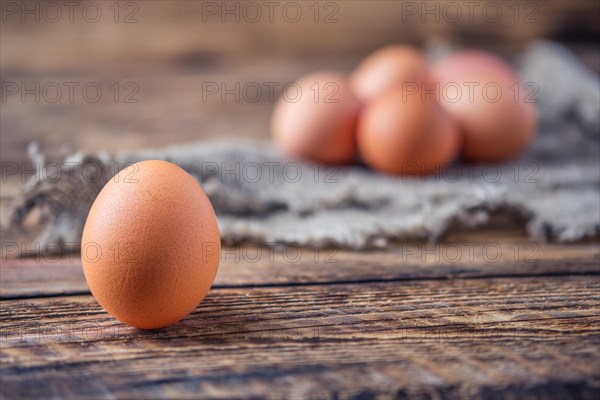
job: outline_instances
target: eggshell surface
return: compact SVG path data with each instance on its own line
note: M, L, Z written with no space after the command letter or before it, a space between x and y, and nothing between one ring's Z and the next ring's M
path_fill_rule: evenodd
M420 175L438 172L457 156L460 144L457 127L436 102L434 97L422 97L421 90L409 95L400 87L385 94L367 105L360 118L357 133L358 148L363 160L368 166L383 172L400 175Z
M353 162L355 158L355 134L356 122L360 107L360 103L351 91L348 81L344 75L333 72L317 72L306 76L294 83L294 90L290 85L289 93L282 96L275 107L272 119L272 130L274 141L283 152L289 155L325 163L338 164Z
M121 322L143 329L153 329L171 325L192 312L208 292L216 276L220 257L220 237L216 217L210 201L198 183L187 172L175 165L164 161L150 160L134 164L122 170L106 184L91 207L82 236L82 261L84 274L93 295L105 310Z
M527 90L527 86L519 82L515 73L500 59L490 54L473 51L465 51L452 56L431 67L433 79L440 85L441 103L444 108L460 127L463 139L462 157L468 161L481 162L502 162L514 158L527 148L534 138L537 122L537 117L533 99Z

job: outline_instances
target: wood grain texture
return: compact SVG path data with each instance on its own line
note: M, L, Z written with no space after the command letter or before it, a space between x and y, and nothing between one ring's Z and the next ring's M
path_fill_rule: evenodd
M600 280L598 276L540 277L509 279L422 281L259 288L225 288L213 290L192 315L172 327L155 331L141 331L119 324L102 311L90 295L9 301L2 301L1 388L3 398L28 397L108 398L191 397L231 398L242 397L356 397L451 394L467 397L512 396L527 398L577 396L590 399L599 389Z
M456 232L448 236L445 241L437 244L421 243L408 243L390 250L365 252L352 252L338 249L332 246L320 249L301 249L292 245L279 248L258 247L250 244L234 248L224 248L221 257L221 264L214 287L245 287L319 284L353 282L358 283L431 279L441 279L565 275L600 273L600 249L597 242L564 245L564 244L539 243L528 238L520 231L510 230L486 230ZM78 254L58 259L56 255L44 253L33 258L15 259L5 255L0 267L0 299L9 299L90 293L82 272Z

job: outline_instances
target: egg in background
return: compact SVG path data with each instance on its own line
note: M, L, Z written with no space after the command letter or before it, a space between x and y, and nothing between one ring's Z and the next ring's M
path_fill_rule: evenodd
M433 65L431 69L433 80L438 82L441 94L440 99L442 106L460 127L463 142L461 154L464 160L485 163L508 161L516 157L528 147L534 138L537 122L536 110L525 85L521 84L516 75L506 63L494 55L478 51L463 51L455 54Z
M302 78L292 86L288 85L288 94L284 94L278 101L275 107L272 118L272 132L274 140L278 147L289 155L325 163L338 164L354 162L356 149L355 138L355 130L358 113L360 109L360 103L351 90L347 79L344 75L334 72L316 72Z
M435 100L435 95L423 95L423 85L416 92L399 86L367 104L361 114L357 131L357 141L360 155L367 165L382 172L401 175L421 175L438 171L455 159L459 151L460 139L456 125Z
M426 60L421 51L411 46L399 45L391 45L383 48L376 51L362 61L356 68L350 77L351 87L358 99L364 102L371 101L382 95L387 91L398 87L407 82L419 84L427 80L427 72L428 68Z

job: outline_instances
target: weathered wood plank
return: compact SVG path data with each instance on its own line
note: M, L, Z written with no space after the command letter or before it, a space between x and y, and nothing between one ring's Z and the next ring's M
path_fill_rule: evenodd
M103 312L90 295L1 302L1 397L132 398L163 397L205 397L224 398L258 396L265 397L355 397L451 394L466 397L515 396L523 398L578 396L592 399L600 385L600 278L595 276L400 282L260 288L226 288L214 290L190 317L172 327L155 331L141 331L121 325Z
M513 231L501 232L464 232L453 233L450 241L437 244L417 243L403 245L391 250L367 252L349 252L330 247L319 250L294 247L271 249L251 245L224 249L215 287L266 286L278 285L347 282L369 282L399 280L473 278L501 276L522 276L580 274L600 273L600 248L596 242L571 245L537 243ZM60 259L50 254L43 254L37 257L26 259L6 259L0 266L0 298L17 298L89 293L77 254Z

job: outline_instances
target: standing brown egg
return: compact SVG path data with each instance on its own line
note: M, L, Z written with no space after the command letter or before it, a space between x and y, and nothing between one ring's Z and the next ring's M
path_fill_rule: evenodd
M216 276L220 254L220 239L216 217L211 204L201 187L190 175L176 165L163 161L150 160L134 164L122 170L106 184L91 207L82 235L82 261L85 277L93 295L101 306L110 314L120 321L142 329L150 329L168 326L192 312L208 292Z
M536 112L526 86L519 82L515 74L508 65L498 58L488 53L472 51L465 51L452 56L432 67L432 78L438 82L442 106L459 125L463 138L462 156L467 160L478 162L502 162L513 158L526 149L533 139L536 128Z
M413 83L419 85L427 79L427 73L428 67L425 59L421 52L417 49L409 46L399 45L393 45L379 49L361 62L351 76L350 80L352 89L358 98L364 102L370 101L381 95L387 91L396 87L400 87L403 83Z
M350 90L349 84L343 75L333 72L317 72L304 77L297 82L287 86L282 96L275 107L272 119L272 131L275 142L283 151L291 155L327 163L345 163L352 162L355 157L355 125L360 106L359 102Z
M386 173L405 175L420 175L439 171L457 156L459 145L459 136L455 125L437 103L432 95L424 96L422 90L408 92L400 87L388 92L367 105L360 116L357 133L357 139L359 151L365 163L373 168Z

